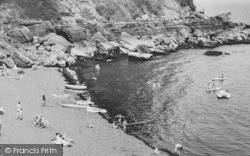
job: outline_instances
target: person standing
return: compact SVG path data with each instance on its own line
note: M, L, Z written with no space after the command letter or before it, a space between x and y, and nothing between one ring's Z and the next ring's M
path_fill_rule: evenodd
M43 106L46 106L46 98L44 94L42 98L43 100Z
M127 123L126 119L124 119L123 124L123 130L126 131L128 123Z
M21 102L19 101L17 105L17 120L22 120L23 118L22 114L23 110L21 107Z
M0 119L0 137L2 134L2 130L1 132L2 125L2 121Z

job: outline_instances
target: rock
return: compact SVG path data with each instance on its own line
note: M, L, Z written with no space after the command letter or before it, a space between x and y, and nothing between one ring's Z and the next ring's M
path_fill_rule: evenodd
M58 62L57 57L57 55L53 54L51 54L45 61L43 65L46 67L51 67L56 66Z
M57 45L53 45L51 48L51 51L54 52L58 52L62 51L65 52L66 51L66 47L59 44L55 44Z
M31 54L30 56L29 54L29 58L33 61L37 61L38 59L38 58L35 54Z
M27 68L32 67L33 63L34 64L32 60L28 57L25 56L25 55L18 51L15 51L12 56L12 58L17 66L23 68Z
M15 28L11 30L8 32L10 38L16 42L25 43L27 41L25 37L21 32L19 28Z
M65 25L58 29L56 29L57 34L61 35L67 39L71 42L78 42L84 40L88 39L87 38L86 31L87 30L83 28L78 26L69 25Z
M42 41L44 41L43 44L43 45L47 46L48 45L52 45L50 46L58 44L64 46L72 46L72 44L63 37L58 35L54 33L51 33L47 35L48 36L43 37Z
M154 54L142 53L134 52L130 52L129 51L128 56L130 59L141 60L148 60L152 59L153 55Z
M3 58L5 59L0 59L0 63L3 64L5 64L7 68L13 68L15 64L13 60L9 58Z
M130 51L122 47L120 47L120 51L124 54L126 54L130 53Z
M123 41L118 42L120 43L122 47L130 51L137 51L137 47L129 44Z
M77 62L76 61L73 57L68 57L66 60L66 61L68 64L69 65L73 65Z
M66 61L64 60L60 60L59 62L58 60L58 65L61 67L65 67L66 65Z
M73 56L77 56L86 58L90 58L93 57L94 54L97 49L96 48L86 47L88 48L83 48L79 49L73 48L71 50L71 55Z
M2 59L6 58L6 54L2 52L0 52L0 59Z
M43 23L42 22L42 21L33 20L29 20L17 19L12 19L11 21L11 25L14 27L21 25L28 26L39 24Z
M33 36L30 31L29 28L26 27L22 27L20 30L23 36L25 37L27 43L28 42L32 42L33 40Z
M208 51L204 53L204 55L211 56L219 56L223 54L223 52L217 51Z
M93 36L91 37L91 41L94 42L98 41L99 42L108 42L108 39L103 36L100 32L98 32Z

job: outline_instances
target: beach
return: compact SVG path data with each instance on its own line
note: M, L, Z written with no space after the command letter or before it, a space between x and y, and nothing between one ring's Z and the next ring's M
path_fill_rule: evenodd
M2 135L0 138L0 144L51 144L50 140L55 137L55 133L58 132L62 134L66 132L68 137L72 139L77 143L70 147L64 147L64 156L129 156L127 155L141 156L154 155L154 151L141 141L132 136L126 134L120 129L113 129L111 124L109 123L98 114L87 113L86 110L80 110L64 108L59 105L63 103L73 103L75 98L73 94L66 98L55 98L50 94L60 94L64 92L64 85L67 83L63 76L57 70L57 68L43 68L38 70L28 69L24 69L23 81L15 79L20 76L15 69L11 69L11 78L4 77L0 76L0 84L2 88L0 91L0 103L6 111L6 114L0 116L0 120L2 121ZM50 125L46 128L39 128L34 126L33 122L36 115L42 115L49 121ZM20 100L23 111L23 121L16 120L16 105ZM42 96L45 95L47 102L46 107L42 107ZM87 128L91 123L94 128Z

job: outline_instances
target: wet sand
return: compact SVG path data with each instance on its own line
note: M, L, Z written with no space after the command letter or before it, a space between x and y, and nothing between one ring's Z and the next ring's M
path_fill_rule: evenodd
M86 110L78 110L59 107L61 103L72 103L74 100L74 94L67 98L54 98L51 94L63 93L65 83L67 83L62 75L57 70L57 68L43 68L38 70L26 69L25 70L23 81L16 80L20 75L17 74L17 70L11 69L12 74L10 79L6 77L0 77L0 103L6 111L6 115L0 117L1 122L2 120L2 135L0 138L0 144L51 144L50 140L54 137L56 132L62 133L66 132L68 137L72 139L77 143L70 148L64 146L64 156L142 156L155 155L152 149L151 149L141 141L133 137L126 134L121 129L112 129L112 125L105 120L98 114L87 113ZM47 128L43 129L35 127L33 122L36 115L43 115L48 120L50 124ZM23 109L23 121L16 120L16 106L19 100L20 101ZM47 103L47 107L42 107L42 95L46 95ZM92 124L94 128L88 128L88 124Z

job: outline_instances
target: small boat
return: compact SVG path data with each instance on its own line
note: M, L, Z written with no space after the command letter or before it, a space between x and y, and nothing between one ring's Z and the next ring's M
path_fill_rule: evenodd
M87 94L89 92L86 90L75 90L67 89L63 89L67 92L70 92L76 94Z
M219 78L214 78L211 80L216 81L222 81L227 79L227 77L217 77Z
M100 113L98 112L103 113L107 113L107 110L106 109L102 109L95 107L88 106L87 108L86 106L86 110L89 112L94 113Z
M70 96L67 94L53 94L51 95L57 98L66 98Z
M220 90L217 92L217 96L219 99L224 98L230 98L231 97L230 93L229 93L225 90Z
M87 86L83 85L70 85L66 84L65 87L67 89L79 90L83 90L87 89Z
M206 88L207 93L208 92L213 91L217 91L221 89L220 87L216 87L212 88Z
M89 100L80 100L75 102L77 103L75 104L80 105L94 105L94 102L93 102Z
M62 107L71 108L84 109L86 108L86 106L73 104L62 104Z

